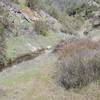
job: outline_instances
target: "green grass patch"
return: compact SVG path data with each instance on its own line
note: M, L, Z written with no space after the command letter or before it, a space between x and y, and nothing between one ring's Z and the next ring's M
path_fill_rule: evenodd
M52 66L54 65L56 59L54 58L56 57L51 58L53 57L46 59L42 58L44 59L40 59L43 60L38 63L40 64L32 65L34 64L29 65L27 70L24 69L17 72L16 71L15 69L15 74L13 73L8 73L8 75L6 76L0 77L0 84L11 87L14 86L18 85L19 84L23 84L28 82L32 80L34 77L45 82L47 82L52 79L51 75L50 75L43 73L44 68L48 68L48 69ZM41 63L44 61L45 59L45 63ZM22 66L24 66L23 64Z

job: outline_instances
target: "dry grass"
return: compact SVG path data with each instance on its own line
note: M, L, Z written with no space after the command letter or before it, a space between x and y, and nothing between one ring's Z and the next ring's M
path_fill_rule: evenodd
M54 52L55 52L59 53L57 54L63 57L65 57L65 56L70 54L75 51L80 50L80 51L89 50L94 50L98 48L99 48L99 43L91 41L92 40L86 39L80 39L82 40L78 39L74 39L70 41L64 41L62 40L55 48ZM92 44L92 45L91 46L91 44Z

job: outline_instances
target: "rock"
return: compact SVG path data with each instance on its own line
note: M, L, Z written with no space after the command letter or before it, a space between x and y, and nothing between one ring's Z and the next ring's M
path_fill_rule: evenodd
M27 20L32 23L37 20L39 20L39 16L40 17L36 12L32 13L34 12L29 8L27 7L25 8L20 10L20 11L22 14L26 19Z
M93 6L100 7L100 5L96 2L91 0L88 2L89 6Z
M96 11L94 12L93 12L95 17L100 17L100 11Z
M93 20L92 25L94 27L96 27L100 26L100 18L99 17L95 17Z
M37 51L38 49L34 46L31 44L29 43L27 44L29 49L33 52Z
M100 26L100 11L94 11L93 14L93 16L90 21L92 23L92 27L96 27Z
M7 91L2 88L0 88L0 97L2 97L7 96L6 92Z
M94 41L100 41L100 29L93 29L95 30L91 30L88 34L87 36L93 40Z
M51 46L47 46L47 49L51 49L53 47Z

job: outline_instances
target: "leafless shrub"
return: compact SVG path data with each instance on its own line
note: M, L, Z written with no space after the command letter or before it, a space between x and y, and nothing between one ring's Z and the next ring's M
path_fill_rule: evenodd
M73 43L75 45L72 45L69 43L71 47L70 47L71 49L67 48L67 46L62 48L63 50L64 51L60 50L59 52L63 52L58 54L60 54L60 57L57 63L57 79L58 83L67 89L72 88L80 87L84 86L93 81L97 79L99 79L100 73L100 53L99 49L93 46L93 48L90 47L88 43L86 45L84 40L83 46L84 44L83 48L79 43L76 42L76 43L77 44ZM69 49L69 51L67 50ZM75 46L76 45L78 46Z

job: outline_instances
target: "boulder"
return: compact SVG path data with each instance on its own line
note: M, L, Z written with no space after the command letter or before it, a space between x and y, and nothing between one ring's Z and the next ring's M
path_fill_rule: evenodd
M95 27L96 27L100 26L100 17L94 17L93 21L92 22L92 26Z

